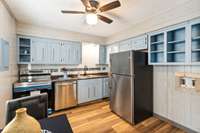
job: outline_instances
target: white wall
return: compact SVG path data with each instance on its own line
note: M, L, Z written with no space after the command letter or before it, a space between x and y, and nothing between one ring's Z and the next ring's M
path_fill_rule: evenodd
M142 34L152 31L157 30L161 28L175 24L200 16L200 0L188 0L187 2L177 7L171 8L166 12L164 12L161 14L157 16L147 18L143 21L137 24L133 25L127 29L119 32L107 38L106 43L109 44L129 38Z
M45 27L36 26L27 24L17 23L17 34L27 35L41 37L56 39L65 40L73 41L90 42L104 44L105 42L105 38L96 36L74 32L69 31L65 30L61 30Z
M0 2L0 38L4 38L3 39L8 41L9 43L9 54L10 52L9 61L9 70L4 72L0 72L0 119L0 127L2 127L4 122L5 121L1 121L5 118L5 111L4 113L5 107L5 101L9 99L11 99L12 93L12 84L17 78L17 74L16 55L16 32L15 19L10 15L8 11L5 7L1 1Z
M196 92L195 89L177 89L176 86L175 73L178 72L183 72L200 73L200 66L155 66L154 69L154 113L155 113L169 119L186 127L194 130L200 133L200 93Z

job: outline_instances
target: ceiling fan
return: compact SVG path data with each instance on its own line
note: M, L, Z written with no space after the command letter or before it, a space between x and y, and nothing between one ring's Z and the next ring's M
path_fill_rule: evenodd
M113 20L109 18L99 14L100 13L108 11L113 9L116 8L120 7L121 5L120 1L118 0L115 1L102 6L100 6L100 3L96 0L81 0L81 1L85 7L85 11L73 11L65 10L61 10L62 13L79 14L86 14L86 22L91 25L93 25L97 24L98 19L99 19L104 22L110 24L114 21Z

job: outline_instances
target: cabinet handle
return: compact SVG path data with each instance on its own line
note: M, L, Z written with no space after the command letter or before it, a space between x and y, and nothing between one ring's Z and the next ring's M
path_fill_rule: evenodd
M54 49L53 47L53 62L55 60Z
M96 97L96 88L94 86L93 90L94 88L94 97Z
M88 98L90 98L90 88L88 88Z
M43 58L44 60L44 48L42 49L43 55L42 54Z

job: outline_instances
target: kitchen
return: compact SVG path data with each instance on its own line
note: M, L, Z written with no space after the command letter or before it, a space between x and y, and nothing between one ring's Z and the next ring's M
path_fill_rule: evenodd
M0 129L6 126L6 118L8 111L5 111L15 100L47 94L47 110L45 120L56 118L64 115L67 124L60 124L60 129L66 127L74 132L157 132L191 132L200 132L200 110L199 106L200 96L199 56L200 14L199 0L175 0L163 1L159 0L153 1L137 0L117 1L111 6L102 6L113 2L113 0L102 0L96 1L78 0L74 1L60 0L56 2L45 0L39 3L32 0L0 0L0 88L1 92L0 101ZM93 21L89 22L89 17L95 14L98 16L98 22ZM87 1L92 8L87 16L82 11L86 10L87 13L89 9ZM76 14L65 14L74 11L74 9ZM26 99L23 104L29 104ZM32 10L32 5L36 6ZM39 118L37 120L42 123ZM52 129L53 125L48 130Z

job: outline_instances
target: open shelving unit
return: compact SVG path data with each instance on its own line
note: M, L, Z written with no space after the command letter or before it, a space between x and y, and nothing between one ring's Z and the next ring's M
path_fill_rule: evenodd
M20 38L18 38L19 40L19 62L24 62L25 63L30 62L31 56L31 39L25 38L18 37Z
M164 33L159 33L161 34L152 35L150 38L150 49L151 59L151 63L160 63L164 61Z
M181 28L170 31L167 32L167 62L172 63L176 63L185 62L185 27L184 27L182 28Z
M192 47L192 55L191 59L192 57L192 62L200 62L200 23L192 25L191 30L192 34L191 32L192 38L191 42L192 41L191 45L192 45L191 49Z
M148 50L149 54L149 60L148 60L150 65L200 65L200 18L197 18L190 20L179 24L170 26L150 33L148 34L149 42L148 46L149 46Z

